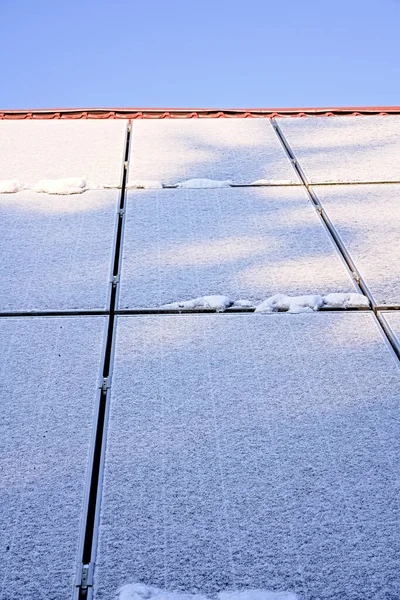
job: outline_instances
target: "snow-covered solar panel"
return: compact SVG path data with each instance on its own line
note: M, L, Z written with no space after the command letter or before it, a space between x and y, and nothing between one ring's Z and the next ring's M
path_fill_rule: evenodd
M375 301L379 305L400 305L400 185L392 184L383 184L379 185L335 186L321 186L316 191L321 202L355 264L370 290Z
M168 184L175 184L183 180L202 178L217 180L231 180L235 183L244 183L248 184L260 179L281 180L291 183L300 183L268 119L255 119L174 119L134 121L132 126L130 164L128 178L128 184L144 180L153 180Z
M25 191L14 194L0 194L0 251L2 258L0 264L0 311L7 312L24 311L105 309L110 286L113 245L115 234L118 194L117 190L97 190L69 196L51 195Z
M127 200L119 307L123 308L150 307L210 294L220 294L257 303L274 293L298 294L355 291L347 270L338 255L304 190L300 188L283 186L266 188L239 188L196 190L139 190L129 193Z
M165 589L203 592L213 599L220 590L250 588L297 591L302 600L394 599L400 597L400 506L399 502L400 446L400 370L371 313L316 313L303 315L195 315L118 317L116 346L95 581L95 600L108 600L127 582L139 582Z
M279 125L309 181L314 183L333 182L371 182L400 181L400 116L384 116L342 117L318 117L277 119Z
M400 352L400 311L387 311L379 313L384 320L388 326L394 341Z
M0 548L0 598L8 600L70 599L74 588L85 496L89 477L89 466L98 390L104 333L106 322L105 317L30 317L0 318L0 362L1 386L0 419L1 423L0 448L1 481L0 486L0 526L2 540Z
M101 120L67 120L9 120L0 120L0 181L16 178L30 186L44 179L53 179L75 177L85 177L102 185L120 185L123 164L127 121Z

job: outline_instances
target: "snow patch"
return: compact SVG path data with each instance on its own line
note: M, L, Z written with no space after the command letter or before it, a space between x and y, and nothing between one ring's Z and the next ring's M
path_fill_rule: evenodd
M5 193L15 193L20 191L24 189L24 184L23 184L17 179L12 179L8 180L0 180L0 194Z
M313 295L295 296L293 297L282 294L277 294L265 300L257 306L255 312L260 312L269 313L282 311L286 311L292 313L310 312L319 310L323 305L323 298L319 295Z
M44 179L35 184L32 188L32 190L38 193L44 193L61 195L78 194L90 189L100 189L100 186L92 182L90 182L84 178L73 177L69 178L65 178L50 180L52 179Z
M368 307L370 306L369 299L365 296L361 294L357 293L331 293L323 297L324 307L331 308L355 308Z
M277 186L294 185L292 180L283 180L265 179L261 179L255 181L250 184L252 186Z
M333 293L323 296L317 294L313 294L298 296L291 296L279 293L270 297L265 300L255 308L255 312L262 313L287 312L294 314L317 311L323 308L356 308L369 307L369 301L367 297L358 293ZM163 305L159 308L173 310L186 310L209 309L221 312L230 307L245 308L253 308L254 304L249 300L244 299L234 300L226 296L220 295L210 295L196 298L185 301L174 302Z
M221 600L299 600L298 595L292 592L284 591L271 591L260 589L253 589L255 590L230 591L222 592L218 594L218 599Z
M127 189L161 189L165 186L159 181L151 180L142 180L140 181L135 181L131 182L127 185Z
M116 600L211 600L202 594L194 594L183 592L174 592L138 583L131 583L123 586L117 591ZM218 600L299 600L298 595L292 592L284 591L273 591L258 589L253 590L231 591L220 592L217 596Z
M331 293L323 297L319 295L290 296L282 294L277 294L264 300L261 304L257 306L255 312L262 312L267 313L285 311L292 313L310 312L318 310L322 308L356 308L369 307L370 303L367 297L358 293Z
M205 309L210 309L215 310L218 312L223 312L227 308L233 305L234 302L229 297L220 295L211 295L209 296L204 296L186 301L169 303L162 306L162 309L180 310L184 309L186 310Z
M234 307L245 308L251 308L255 305L249 300L242 299L244 300L236 300L233 304Z
M116 599L119 600L208 600L206 597L200 594L193 594L182 592L173 592L138 583L132 583L122 586L117 592Z
M201 178L197 179L192 179L179 182L174 187L181 188L194 188L198 189L203 188L223 188L232 186L232 181L228 180L223 181Z

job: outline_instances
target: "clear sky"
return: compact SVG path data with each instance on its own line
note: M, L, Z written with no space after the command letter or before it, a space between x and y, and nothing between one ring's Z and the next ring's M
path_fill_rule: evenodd
M400 105L400 0L271 1L267 0L204 0L197 2L177 0L162 1L136 0L0 0L0 108L91 107L255 107L389 105Z

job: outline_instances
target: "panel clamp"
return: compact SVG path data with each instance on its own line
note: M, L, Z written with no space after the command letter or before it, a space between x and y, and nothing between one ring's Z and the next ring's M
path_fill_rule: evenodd
M102 381L101 390L105 392L111 387L111 378L109 375L108 377L104 377Z
M88 588L93 586L94 563L92 562L86 564L82 564L78 567L77 572L76 583L74 584L78 587L83 590L87 590Z

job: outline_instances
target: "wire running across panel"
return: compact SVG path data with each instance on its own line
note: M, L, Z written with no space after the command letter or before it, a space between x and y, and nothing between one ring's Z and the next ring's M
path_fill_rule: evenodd
M310 315L209 315L117 317L116 346L94 592L95 600L108 600L126 582L139 582L165 589L204 593L213 598L218 591L248 588L296 591L302 600L354 600L399 598L400 594L399 417L400 370L371 313L319 313Z
M281 129L308 179L312 183L400 181L400 116L375 116L351 117L334 117L278 118L277 121Z
M356 291L346 268L340 258L303 189L284 187L269 188L246 188L198 190L139 190L128 194L121 277L120 308L153 307L210 294L230 295L234 300L245 299L256 304L275 293L293 294L343 292Z
M323 186L317 190L318 197L327 214L337 231L347 250L368 287L377 305L400 306L400 271L399 250L400 228L400 185L393 184L389 185L375 185L339 186Z
M145 180L155 180L165 184L175 184L183 180L202 178L217 180L230 180L236 184L248 184L261 179L285 181L294 184L300 183L268 119L255 119L171 119L134 121L132 125L132 138L128 179L128 185Z
M89 466L96 407L106 319L102 317L30 317L26 318L5 318L0 320L0 368L2 385L0 409L1 419L0 453L1 473L0 517L2 536L0 551L0 597L9 600L25 600L40 599L65 600L72 597L74 588L86 489L90 475Z
M30 191L0 195L0 207L2 215L0 222L0 250L2 257L0 265L0 312L79 310L106 309L109 292L118 197L117 190L97 190L70 196L39 194Z
M77 177L84 177L103 185L120 185L127 121L99 120L57 120L53 121L33 120L12 121L0 120L0 181L16 178L31 187L41 180Z

